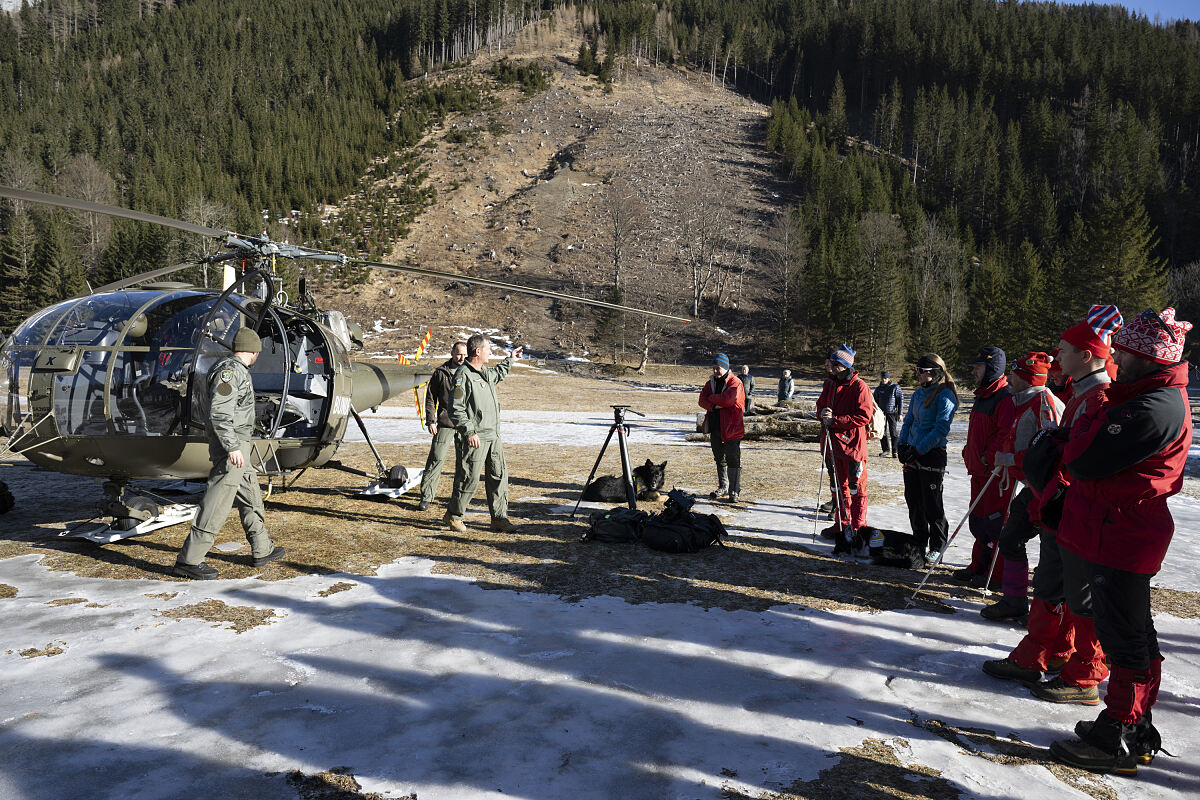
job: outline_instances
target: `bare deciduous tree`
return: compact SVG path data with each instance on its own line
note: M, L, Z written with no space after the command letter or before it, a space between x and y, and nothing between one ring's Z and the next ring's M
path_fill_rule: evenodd
M58 179L59 191L68 196L99 203L112 204L117 200L116 183L89 153L77 153L68 161ZM112 218L107 215L74 211L71 215L71 229L81 255L86 278L91 286L103 249L107 244L112 228Z

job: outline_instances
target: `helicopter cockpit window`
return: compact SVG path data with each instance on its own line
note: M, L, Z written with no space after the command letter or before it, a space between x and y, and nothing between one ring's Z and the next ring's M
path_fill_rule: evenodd
M20 325L0 350L0 391L4 398L4 415L0 423L6 430L15 430L31 411L30 400L31 387L30 383L32 367L48 336L55 325L80 299L72 299L39 311Z

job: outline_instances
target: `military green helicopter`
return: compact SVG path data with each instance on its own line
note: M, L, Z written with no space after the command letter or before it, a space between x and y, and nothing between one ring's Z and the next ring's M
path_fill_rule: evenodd
M103 204L1 186L0 197L149 222L225 241L230 249L207 258L204 263L238 262L239 268L221 291L160 279L195 264L178 264L118 281L38 311L17 327L0 351L0 395L5 405L0 420L0 455L19 454L46 470L102 479L105 498L97 515L111 517L111 522L59 534L106 543L185 521L194 516L194 506L172 502L130 481L203 480L211 470L205 434L207 371L230 350L236 331L246 325L260 334L264 349L251 370L256 394L256 432L248 459L270 479L310 468L335 467L375 479L364 493L396 497L413 483L402 466L385 467L359 414L427 381L433 371L424 365L376 364L353 360L350 353L362 346L362 331L336 310L320 310L302 281L295 302L279 290L273 268L278 258L324 261L454 280L612 309L687 320L541 289L412 266L385 264L271 240L267 235L248 236ZM373 477L332 460L352 419L361 431L375 457L378 473ZM0 482L0 514L13 504L8 489Z

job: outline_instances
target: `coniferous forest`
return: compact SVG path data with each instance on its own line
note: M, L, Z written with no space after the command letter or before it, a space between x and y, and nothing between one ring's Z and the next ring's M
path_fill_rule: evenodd
M1159 25L1116 7L963 0L669 0L599 1L586 52L598 63L627 58L680 67L771 105L763 137L795 182L799 204L785 219L789 284L777 331L785 352L814 341L850 340L873 363L893 363L929 348L956 357L991 342L1011 351L1053 346L1058 332L1095 302L1115 302L1128 314L1173 302L1184 319L1200 318L1200 24ZM371 253L381 244L362 228L331 233L321 227L318 205L352 195L367 172L405 166L377 160L414 142L440 114L481 102L478 86L412 80L466 58L559 5L548 0L342 0L241 0L44 0L0 19L0 180L245 231L298 209L298 237ZM5 204L0 216L0 331L7 331L31 308L128 274L174 262L173 237L147 227ZM414 212L429 198L415 179L401 202ZM380 224L404 225L382 200L371 212Z

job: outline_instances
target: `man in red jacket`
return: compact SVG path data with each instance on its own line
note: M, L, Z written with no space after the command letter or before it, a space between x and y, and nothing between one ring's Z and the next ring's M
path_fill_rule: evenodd
M1091 619L1091 597L1087 585L1077 584L1067 593L1057 534L1063 499L1071 478L1058 463L1058 451L1069 439L1081 433L1100 412L1110 380L1106 367L1110 359L1110 341L1123 320L1115 305L1096 305L1091 308L1086 320L1064 331L1059 342L1059 359L1073 391L1061 416L1061 425L1043 450L1035 440L1023 460L1023 469L1034 492L1025 509L1031 522L1039 527L1040 558L1032 580L1033 599L1027 623L1027 633L1007 658L984 662L983 671L995 678L1018 681L1028 686L1037 698L1052 702L1094 705L1099 703L1097 686L1108 674ZM1060 673L1050 681L1042 682L1044 673Z
M825 538L834 539L847 527L860 528L866 525L867 500L867 428L873 416L874 404L871 390L852 367L856 351L845 343L827 357L825 365L828 376L817 402L818 417L825 427L822 450L836 497L835 506L840 512L840 517L820 534Z
M968 424L967 442L962 453L971 482L971 496L975 506L968 519L969 528L975 540L969 565L952 573L952 579L982 587L988 580L987 572L992 561L992 548L997 545L1005 518L1005 513L1012 495L1011 486L1005 487L999 477L990 479L995 466L995 454L1013 426L1014 407L1005 371L1006 355L1000 348L988 346L980 349L976 359L969 362L976 385L974 401ZM995 574L990 577L993 584L1000 584L1003 568L1003 559L996 559Z
M711 377L702 388L698 404L707 411L703 425L703 431L709 434L711 447L717 468L718 488L709 495L714 500L727 493L729 502L735 503L739 500L741 471L740 444L744 436L744 423L745 395L742 383L730 370L730 363L726 354L718 353L714 358Z
M1180 490L1193 431L1187 394L1187 362L1181 362L1185 338L1192 324L1176 320L1173 307L1159 314L1149 310L1124 326L1113 338L1118 373L1101 414L1063 449L1062 461L1074 479L1066 495L1059 538L1067 584L1081 580L1090 583L1096 633L1112 664L1103 713L1094 721L1076 725L1077 740L1055 741L1051 753L1063 763L1092 771L1134 775L1139 762L1148 764L1162 744L1150 714L1160 686L1162 658L1150 609L1150 579L1159 571L1175 529L1166 500Z

